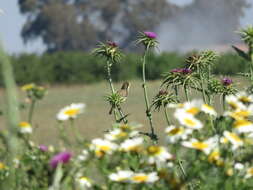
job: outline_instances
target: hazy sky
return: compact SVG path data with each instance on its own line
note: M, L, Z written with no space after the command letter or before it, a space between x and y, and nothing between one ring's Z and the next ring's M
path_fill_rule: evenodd
M31 42L26 45L24 44L20 35L21 29L25 21L25 17L20 14L18 8L17 1L19 0L0 0L0 8L4 10L5 14L4 15L0 15L0 24L1 28L0 32L0 36L3 41L6 50L10 53L31 52L41 52L45 49L41 41L37 40L36 42ZM244 19L242 19L242 24L244 25L249 24L253 24L253 8L249 10L248 10ZM181 5L187 3L191 2L193 0L171 0L169 1L174 2ZM253 0L248 0L249 2L253 4Z

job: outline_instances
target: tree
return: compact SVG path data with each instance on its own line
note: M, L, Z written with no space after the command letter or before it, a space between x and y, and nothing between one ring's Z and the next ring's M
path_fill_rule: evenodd
M158 25L166 18L173 15L177 7L168 3L166 0L108 0L25 0L19 0L20 9L23 14L27 15L27 20L22 31L22 36L25 42L41 37L43 41L46 45L49 51L88 50L94 47L95 44L99 41L111 40L117 42L123 47L128 48L131 46L130 41L136 38L136 32L144 30L155 30Z

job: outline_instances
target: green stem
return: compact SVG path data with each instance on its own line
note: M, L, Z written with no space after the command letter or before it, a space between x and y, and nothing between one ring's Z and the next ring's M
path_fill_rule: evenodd
M142 85L144 93L145 102L146 108L146 116L148 117L150 126L151 132L150 136L152 140L156 141L157 137L154 130L152 118L152 114L150 110L149 100L148 97L146 83L146 75L145 71L146 67L145 69L146 63L146 55L148 50L146 49L144 53L143 60L142 71L143 85Z
M186 101L189 101L188 92L188 91L187 87L184 87L184 91L186 99Z
M206 98L204 86L204 80L200 70L198 66L197 69L197 70L200 77L201 83L202 99L203 97L204 103L207 103Z
M32 119L35 106L36 100L32 99L31 105L29 111L28 117L28 121L31 125L32 122Z
M226 104L225 103L226 95L223 94L222 97L222 99L223 111L227 110L226 109Z
M79 133L79 132L74 123L74 119L70 119L71 127L71 128L73 131L74 136L75 140L78 144L81 144L82 141L80 136Z
M172 125L171 124L168 116L167 109L164 105L164 111L166 119L168 126Z
M117 107L117 108L120 114L121 118L123 118L124 125L125 124L129 123L128 122L128 120L124 117L126 117L123 112L121 107L120 106L119 104Z
M111 65L109 61L107 61L107 74L109 85L110 85L111 93L114 94L115 92L112 79L111 74ZM113 109L113 112L115 121L119 120L117 118L117 114L115 109Z
M174 88L175 96L176 94L176 98L179 102L179 100L178 96L179 98L178 93L178 86L175 85Z
M60 139L61 139L63 144L68 145L68 146L71 145L71 144L67 136L63 125L61 124L63 123L59 123L59 126L58 126L60 134Z
M178 164L181 172L182 172L184 180L188 179L187 178L187 175L185 171L181 160L178 160ZM189 182L190 190L194 190L194 188L191 182L190 184Z
M4 84L6 89L7 114L8 132L8 133L5 137L7 142L8 152L8 165L11 166L13 165L13 160L18 157L19 152L23 150L19 142L18 135L18 127L17 127L20 120L19 115L19 106L18 97L16 89L16 84L14 79L12 66L9 60L9 59L5 53L0 43L0 63L2 67L2 75L4 80ZM15 168L10 166L9 175L5 182L3 186L3 189L7 189L12 190L16 189L16 185L15 180L16 182Z

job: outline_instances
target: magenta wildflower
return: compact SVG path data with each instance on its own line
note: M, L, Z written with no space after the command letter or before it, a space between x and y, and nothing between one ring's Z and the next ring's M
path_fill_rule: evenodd
M171 72L174 73L181 73L182 71L182 69L180 68L175 68L177 69L172 69Z
M228 86L232 84L233 83L232 79L226 77L222 79L222 83L224 86Z
M171 72L174 73L188 74L189 74L193 71L191 69L187 68L175 68L177 69L172 69Z
M118 46L115 42L109 41L107 41L107 44L112 47L117 47Z
M48 151L48 147L44 145L39 145L39 149L43 152L47 152Z
M153 32L145 31L144 34L149 38L155 39L157 36L157 34Z
M189 74L193 71L191 69L187 68L183 68L182 71L183 74Z
M69 152L62 152L56 155L51 159L50 164L52 168L56 168L59 163L68 163L71 158L72 154Z

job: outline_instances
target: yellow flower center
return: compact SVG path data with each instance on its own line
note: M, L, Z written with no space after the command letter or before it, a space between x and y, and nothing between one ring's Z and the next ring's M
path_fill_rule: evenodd
M193 147L199 150L202 150L208 148L208 144L203 142L193 142L192 145Z
M80 110L78 109L71 109L67 110L63 113L69 116L73 116L78 114Z
M192 127L196 126L196 122L188 118L184 118L184 120L185 124Z
M237 135L233 133L229 133L229 135L233 140L237 142L241 142L242 141Z
M238 120L234 122L234 126L235 128L239 128L245 126L251 125L253 124L249 121L245 120Z
M239 102L240 101L244 103L250 103L251 102L250 98L246 97L247 96L242 96L239 98Z
M104 152L100 150L96 150L95 153L95 154L97 157L101 157L105 155L105 153Z
M4 165L1 161L0 164L0 170L6 169L5 168L5 163Z
M191 108L186 111L186 112L190 114L195 115L198 113L199 113L200 110L198 108L194 107Z
M29 128L30 126L30 124L26 122L20 122L19 125L19 127L24 128Z
M214 111L214 108L209 105L205 104L204 103L203 108L210 111Z
M248 173L252 175L253 175L253 168L249 168L251 169L248 169Z
M134 176L133 179L133 180L141 183L142 182L143 182L147 181L148 177L149 176L143 175L136 175L138 176Z
M238 105L234 102L228 102L228 103L231 107L233 109L237 109L238 107Z
M161 152L161 148L158 146L151 146L149 147L148 148L148 153L151 155L156 155L160 153Z
M26 85L25 85L22 87L20 88L24 91L27 91L32 89L36 86L33 84L28 84Z
M172 129L172 130L168 132L168 135L174 135L182 133L184 130L183 128L176 128Z
M100 150L105 152L110 150L111 148L109 146L103 145L102 146L98 146Z
M220 158L220 154L219 151L214 151L209 155L208 160L210 162L216 161Z

